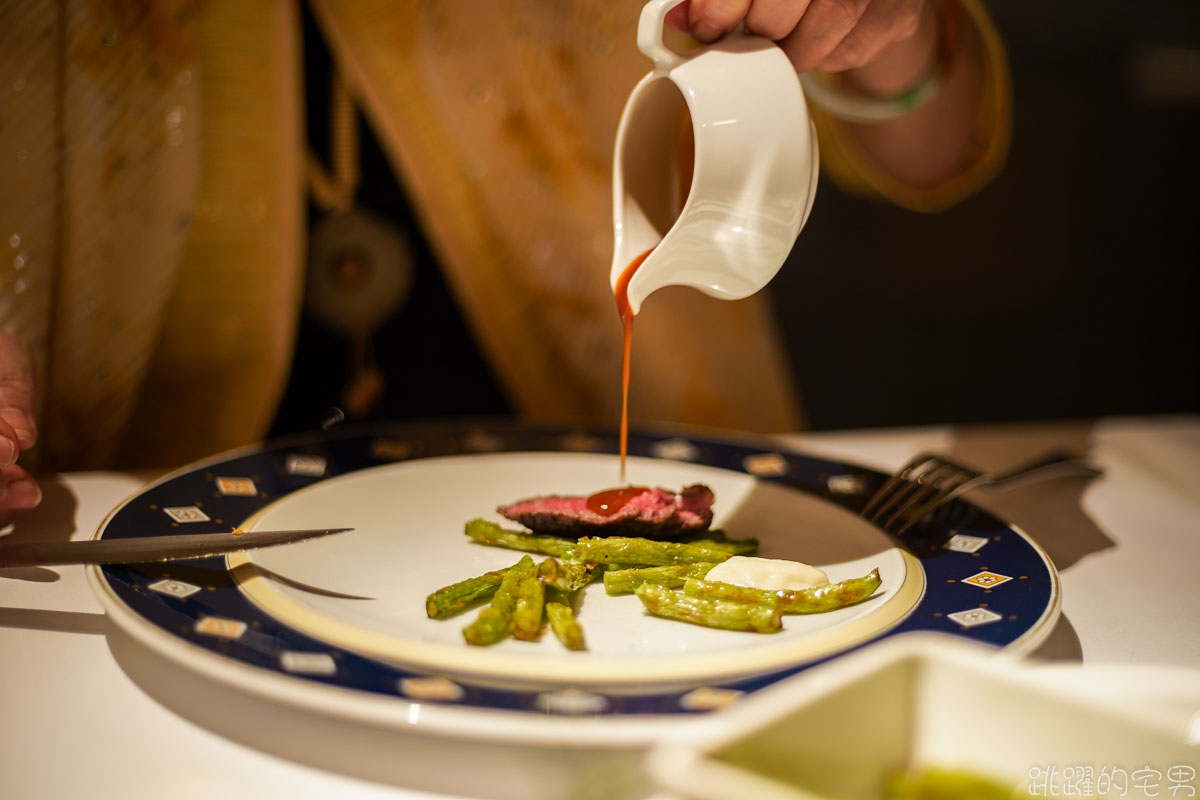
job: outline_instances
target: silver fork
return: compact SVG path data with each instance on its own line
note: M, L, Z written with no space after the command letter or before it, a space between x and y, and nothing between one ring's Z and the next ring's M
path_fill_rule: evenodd
M1079 456L1057 451L1002 472L982 473L932 453L923 453L911 459L895 474L891 476L869 500L860 515L895 535L901 536L920 520L955 497L969 489L982 486L997 487L1044 479L1063 474L1073 474L1096 478L1103 472Z

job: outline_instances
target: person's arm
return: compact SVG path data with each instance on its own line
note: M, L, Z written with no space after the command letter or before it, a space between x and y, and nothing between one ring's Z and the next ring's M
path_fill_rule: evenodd
M21 452L36 444L37 429L34 417L35 397L32 362L28 348L19 338L7 333L0 333L0 526L7 525L19 513L35 507L41 501L41 492L31 474L16 462Z
M983 43L974 27L963 23L956 8L939 12L936 4L927 1L922 9L916 34L889 44L870 62L841 74L840 81L845 90L871 97L892 98L917 85L941 63L943 82L931 100L908 115L883 122L868 124L845 123L846 130L863 152L896 180L914 188L936 187L952 179L968 168L977 154L973 137L979 105L985 89Z
M902 95L924 82L934 70L941 69L941 84L932 99L908 115L882 122L862 123L836 122L840 134L851 140L858 158L863 159L888 182L917 191L946 185L973 169L981 154L977 134L981 102L987 90L985 45L981 34L953 0L942 3L929 0L689 0L673 11L672 22L702 41L711 41L743 22L749 31L776 40L800 72L814 69L831 74L837 90L866 98L887 99Z

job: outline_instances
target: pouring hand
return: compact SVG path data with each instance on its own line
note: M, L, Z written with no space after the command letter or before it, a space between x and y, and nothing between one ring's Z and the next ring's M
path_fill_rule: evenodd
M812 69L835 72L861 67L874 61L892 44L912 39L921 27L924 0L687 0L668 14L669 24L703 42L714 41L744 21L748 31L777 41L800 73Z
M846 125L853 143L897 183L919 193L950 185L958 178L971 178L961 185L978 188L983 183L970 175L988 172L979 168L981 135L997 143L1005 139L1008 122L997 123L990 132L978 130L979 110L989 84L1003 85L1003 79L993 77L1003 65L989 56L984 37L974 24L945 25L952 0L941 6L925 0L686 0L667 15L668 24L705 42L715 40L744 21L747 31L775 40L799 72L815 69L839 73L838 86L849 94L878 99L900 97L927 81L946 53L954 53L953 68L943 73L936 97L916 111L881 123ZM944 207L965 195L961 190L929 196L918 204L927 210ZM1007 112L996 112L995 119L1007 119ZM952 18L965 18L958 8ZM990 149L1003 153L1002 144Z
M10 334L0 332L0 525L7 525L19 512L34 508L41 500L41 492L31 474L16 462L21 452L33 446L38 435L34 418L35 394L32 361L29 351L24 342Z

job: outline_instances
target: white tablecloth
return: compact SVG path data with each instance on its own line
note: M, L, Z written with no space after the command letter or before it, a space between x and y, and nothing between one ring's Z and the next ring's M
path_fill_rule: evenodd
M1061 569L1064 619L1038 655L1097 664L1129 663L1200 668L1200 599L1195 577L1200 558L1200 417L1172 417L969 429L938 428L789 435L781 438L796 448L892 471L918 450L935 449L972 457L978 465L992 469L1033 455L1051 443L1083 444L1106 476L1064 494L1067 484L1011 490L1006 496L979 494L977 501L1031 531L1055 531L1058 542L1038 537ZM31 580L29 570L14 578L0 569L0 795L11 800L30 798L349 798L433 798L428 793L362 781L279 759L223 738L158 705L122 672L107 649L103 611L92 595L81 567L54 568L55 580ZM84 473L47 477L43 507L20 524L27 531L38 526L69 526L75 539L90 538L109 511L142 485L147 475Z

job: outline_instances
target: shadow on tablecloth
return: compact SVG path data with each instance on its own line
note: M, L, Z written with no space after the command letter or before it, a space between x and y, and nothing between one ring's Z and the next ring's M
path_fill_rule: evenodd
M44 495L40 506L16 519L11 532L3 537L6 542L48 542L69 540L74 532L77 507L77 498L57 476L41 476L38 481ZM88 634L104 634L104 615L43 609L0 607L0 627ZM18 580L49 583L60 580L61 576L56 570L39 567L0 569L0 580Z
M1031 484L1003 490L976 490L965 495L970 501L1001 519L1017 526L1035 540L1047 553L1057 570L1063 571L1087 556L1114 546L1114 541L1085 513L1082 496L1093 479L1079 476L1062 476ZM1053 450L1063 450L1087 457L1091 448L1092 422L1055 422L1042 424L1018 424L1002 426L955 427L945 455L964 464L986 471L1005 469ZM1060 618L1052 634L1035 653L1036 657L1057 660L1082 660L1082 650L1075 630L1064 616Z
M70 540L76 528L75 520L78 502L76 497L57 475L39 476L38 482L43 494L42 502L35 508L17 518L12 526L12 531L3 537L5 543L58 542ZM40 582L53 582L59 580L60 575L53 570L39 567L22 567L20 568L0 569L0 578Z

